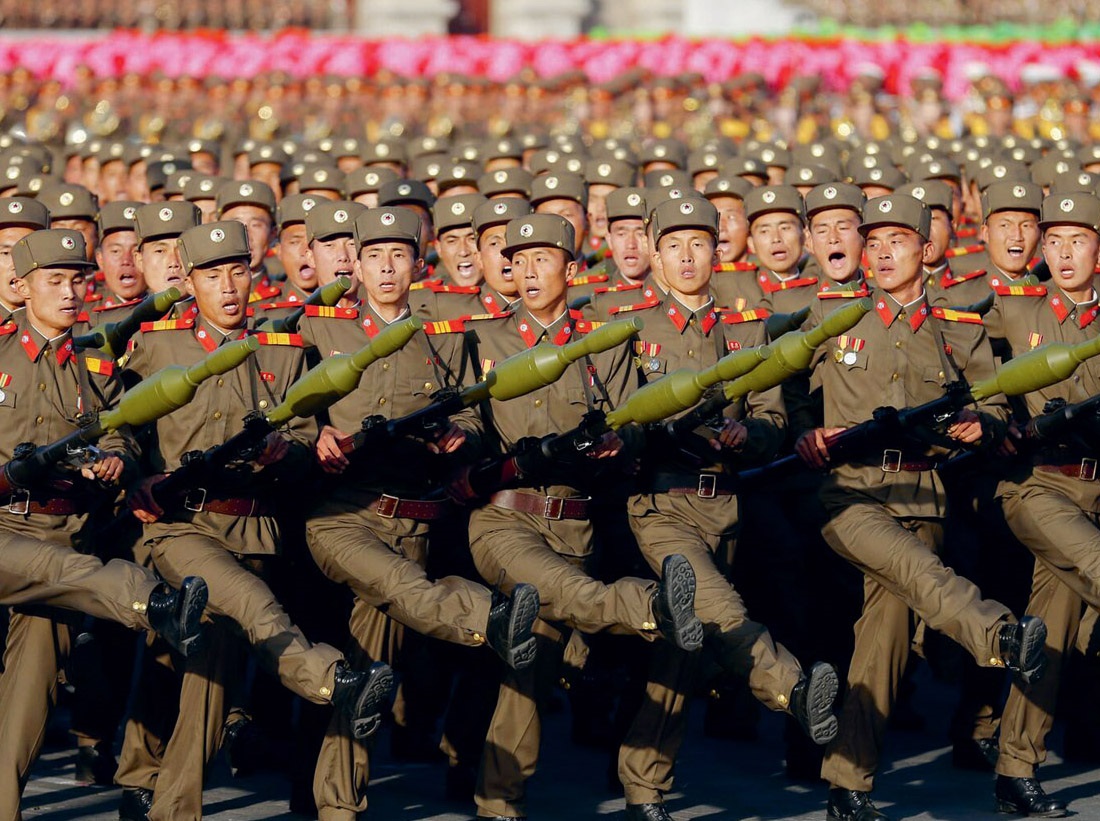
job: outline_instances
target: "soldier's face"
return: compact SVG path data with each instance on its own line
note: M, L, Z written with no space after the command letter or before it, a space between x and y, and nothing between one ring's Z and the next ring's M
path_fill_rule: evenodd
M607 238L614 262L622 274L630 280L639 281L648 270L650 263L645 225L641 219L619 219L611 223L608 231Z
M579 254L585 240L587 231L587 220L585 208L579 203L573 200L563 199L555 199L542 202L534 209L537 214L556 214L562 217L572 224L575 238L574 255Z
M306 228L304 224L294 224L282 230L277 248L278 256L291 283L303 291L312 292L318 285L316 270L310 262Z
M243 203L224 210L221 218L227 220L236 220L245 226L251 251L250 268L254 271L258 271L262 264L271 241L273 228L271 215L262 207Z
M742 259L747 249L749 230L747 221L745 217L743 201L735 197L715 197L710 200L719 212L719 229L717 249L719 261L723 263L732 263Z
M0 300L6 308L13 309L22 306L24 301L21 291L17 286L17 279L11 252L12 248L17 241L33 231L30 227L14 226L0 229Z
M1051 272L1052 282L1077 301L1087 301L1091 296L1094 273L1100 251L1100 235L1088 228L1070 225L1055 225L1046 227L1043 233L1042 243L1043 255Z
M803 250L804 232L800 217L788 212L772 212L756 218L750 227L749 240L749 249L758 256L763 267L777 274L784 275L796 269Z
M355 263L355 271L362 283L372 304L379 307L403 307L407 302L408 294L414 275L423 264L410 244L398 242L385 242L363 246Z
M87 276L84 269L59 268L37 269L25 277L17 278L16 285L24 302L28 321L43 334L51 337L59 335L72 328L77 321L84 304Z
M309 244L306 255L306 263L313 268L317 284L323 286L332 282L339 276L354 276L354 241L352 237L340 236L329 240L315 240Z
M135 256L138 270L143 277L149 290L155 292L162 291L170 287L183 287L184 274L178 250L176 238L155 240L143 243Z
M899 301L904 304L919 296L921 280L926 257L931 255L930 244L915 231L899 226L884 226L871 229L866 240L866 256L877 285L891 295L901 294ZM917 293L911 298L905 298L915 289Z
M546 324L553 322L566 310L567 283L576 273L577 263L567 256L567 252L560 248L544 247L533 247L514 252L512 259L512 274L517 284L521 298L531 314Z
M221 330L232 330L243 326L247 320L246 309L252 282L251 272L245 261L234 261L213 267L192 270L185 280L186 289L194 298L201 315Z
M482 280L482 272L477 257L476 235L472 227L463 227L448 230L436 238L436 246L441 262L455 282L462 286L477 286Z
M51 221L51 228L61 228L79 231L84 237L88 261L93 261L95 250L98 244L98 230L95 222L83 219L60 219Z
M194 205L199 208L201 215L201 224L205 224L213 222L217 220L217 208L215 199L202 199L193 201Z
M500 253L505 246L506 225L499 225L484 230L479 241L477 257L486 283L499 294L510 299L517 297L518 287L513 277L511 262Z
M602 238L606 237L608 232L608 224L606 204L606 198L610 192L615 190L615 186L604 184L594 184L589 187L588 195L587 220L593 237Z
M655 267L659 267L663 279L672 293L679 297L691 298L706 295L717 258L714 238L707 231L691 229L671 232L660 239L654 259Z
M825 210L812 215L808 232L810 250L824 273L833 281L844 282L851 278L860 267L864 242L858 231L860 217L850 209L838 208Z
M992 263L1006 273L1016 276L1022 275L1026 272L1039 244L1041 234L1036 214L1028 212L999 211L991 214L981 228L981 237Z
M101 168L99 176L99 198L101 202L112 202L125 199L127 195L127 185L128 181L126 165L120 160L107 163Z
M107 286L113 293L124 300L134 299L145 291L145 282L137 267L134 259L137 246L137 235L132 231L115 231L105 237L96 252L96 263L103 272Z
M929 267L938 267L944 260L947 251L950 247L954 234L954 230L949 213L941 208L932 208L931 213L931 227L929 240L933 249L931 253L932 258L928 262Z

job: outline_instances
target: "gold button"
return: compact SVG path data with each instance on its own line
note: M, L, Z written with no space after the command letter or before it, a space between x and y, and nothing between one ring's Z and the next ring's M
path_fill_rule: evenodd
M944 373L945 372L941 371L939 372L938 373L938 378L943 379L944 377Z
M900 378L899 374L896 372L891 375L891 377L892 381L896 381Z
M894 343L896 348L898 349L902 348L902 343L901 341L897 341Z
M381 397L379 400L379 405L383 405L386 403L386 399L385 397Z
M779 694L776 699L778 704L783 707L786 707L789 702L787 695Z
M327 697L331 694L331 690L327 687L322 686L319 691L320 695Z
M432 383L430 382L425 382L423 388L424 386L424 389L429 391L432 390Z
M216 420L220 420L222 417L222 413L219 411L215 411L212 417Z
M38 388L41 391L45 391L46 387L45 383L39 383Z
M694 357L695 353L694 350L689 349L687 353L688 356L690 357Z
M653 622L647 621L642 623L642 629L646 631L651 631L656 629L656 624Z
M218 385L220 387L224 385L224 379L220 377L217 381L217 387Z
M990 666L997 667L1003 667L1004 665L1003 661L998 658L994 657L989 660Z
M382 366L383 371L384 370L389 370L390 368L390 363L386 362L384 362Z
M45 419L41 416L37 416L35 421L36 421L37 426L43 424L44 420Z
M142 608L142 602L134 601L131 608L135 611L140 612Z
M541 399L536 399L534 403L536 408L537 407L541 407L543 404L543 400Z
M485 637L479 633L474 632L471 638L474 643L479 645L485 643Z
M258 404L260 409L265 409L267 408L269 404L267 400L265 399L261 399Z

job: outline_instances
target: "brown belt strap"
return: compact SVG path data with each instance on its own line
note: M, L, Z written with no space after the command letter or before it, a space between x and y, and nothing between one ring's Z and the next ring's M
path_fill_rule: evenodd
M558 520L562 519L583 520L588 518L588 509L589 497L567 497L549 496L516 490L504 490L491 495L490 502L495 506L539 516L549 520Z

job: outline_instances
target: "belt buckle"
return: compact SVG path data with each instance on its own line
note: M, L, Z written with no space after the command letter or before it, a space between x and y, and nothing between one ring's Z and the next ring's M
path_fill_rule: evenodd
M546 496L543 518L550 520L560 520L563 515L565 499L563 497L551 496Z
M1090 482L1097 480L1097 472L1098 462L1096 458L1086 457L1082 458L1079 470L1079 480Z
M12 514L19 515L25 515L29 513L30 498L30 494L29 490L23 489L17 489L12 492L6 511Z
M184 508L189 511L194 512L202 512L204 508L207 495L207 490L204 488L197 488L188 492L184 499Z
M714 474L708 474L704 473L699 475L697 487L697 497L703 499L712 499L716 497L717 493L717 476Z
M885 449L883 453L881 468L883 472L890 473L899 473L901 469L902 459L902 451L899 449Z
M383 518L391 519L395 518L400 501L399 497L388 494L381 494L375 509L376 514Z

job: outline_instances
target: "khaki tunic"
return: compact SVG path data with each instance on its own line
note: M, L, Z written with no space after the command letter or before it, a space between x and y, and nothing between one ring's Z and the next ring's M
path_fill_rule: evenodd
M1095 558L1100 554L1100 482L1075 477L1031 467L1032 463L1077 466L1100 455L1089 433L1070 441L1038 444L997 487L1009 527L1037 558L1027 612L1043 618L1048 630L1046 649L1049 667L1042 680L1024 690L1014 683L1002 717L998 773L1012 777L1031 777L1046 758L1045 739L1052 726L1064 656L1077 631L1083 604L1100 608L1100 569ZM1055 285L1028 287L1016 296L1001 287L986 321L991 334L1005 338L1015 356L1049 343L1078 343L1095 338L1100 331L1095 305L1077 306ZM1025 396L1030 416L1039 416L1048 401L1059 398L1073 404L1100 393L1100 367L1094 358L1079 365L1071 378Z
M940 523L946 511L943 484L934 470L886 472L882 466L885 453L875 452L855 462L835 466L822 484L821 499L830 518L822 533L832 548L864 573L864 609L855 629L855 646L838 736L827 748L821 776L834 786L863 791L871 790L882 738L910 646L910 609L930 627L958 641L983 666L1000 666L996 645L996 628L1011 615L1005 606L981 598L978 588L943 565L936 554L942 533ZM877 288L871 292L876 307L845 335L830 340L816 353L814 380L823 387L825 427L851 427L869 418L875 406L911 407L938 398L957 370L971 383L993 375L993 357L986 333L974 316L964 321L941 321L925 300L904 309ZM1008 411L1003 397L978 403L987 442L997 441ZM904 435L886 446L902 451L906 462L948 452ZM813 306L817 321L823 305Z
M759 305L773 313L786 314L797 312L810 305L821 286L818 277L804 273L801 269L784 280L770 271L759 269L756 275L756 281L762 293Z

